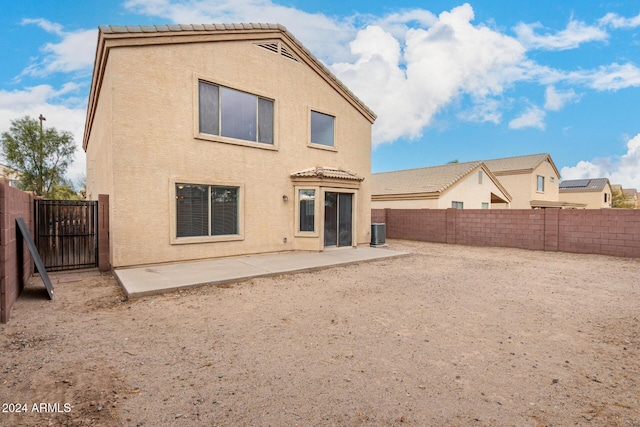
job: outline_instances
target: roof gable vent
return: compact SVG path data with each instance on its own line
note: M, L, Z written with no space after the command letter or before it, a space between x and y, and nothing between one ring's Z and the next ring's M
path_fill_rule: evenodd
M298 58L289 50L281 43L277 41L270 41L268 42L258 43L254 44L259 47L280 55L296 62L300 62Z

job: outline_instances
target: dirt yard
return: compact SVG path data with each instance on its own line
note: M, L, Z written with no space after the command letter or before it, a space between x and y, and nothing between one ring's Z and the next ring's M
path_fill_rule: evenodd
M411 252L405 257L319 271L258 279L220 287L210 286L126 302L112 276L85 272L77 282L68 274L55 274L55 300L48 301L41 281L35 278L14 306L9 324L0 326L0 425L10 426L478 426L640 426L640 259L392 241L389 248Z

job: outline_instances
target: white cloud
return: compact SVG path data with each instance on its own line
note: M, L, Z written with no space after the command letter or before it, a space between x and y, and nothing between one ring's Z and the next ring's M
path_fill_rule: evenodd
M579 98L573 89L565 91L560 91L556 90L554 86L548 86L545 91L545 104L544 109L552 111L557 111L561 109L568 103L576 100Z
M594 70L570 72L566 74L566 80L578 82L582 82L595 89L602 91L609 90L613 91L631 87L636 87L640 86L640 68L628 63L622 65L616 63L606 66L602 66Z
M564 179L608 178L612 184L620 184L625 188L635 188L640 190L640 133L626 142L627 152L618 158L613 158L595 159L591 161L581 161L572 167L562 167L561 174Z
M127 0L123 5L128 9L134 12L150 16L154 16L180 24L264 22L282 24L298 38L317 56L326 61L341 61L349 59L348 42L354 38L357 30L353 23L354 17L339 18L331 17L318 13L310 13L291 7L278 5L269 0L221 0L217 1L201 0L194 0L187 2L173 2L169 0Z
M615 13L607 13L604 17L599 20L600 25L608 25L614 28L634 28L640 26L640 14L632 18L625 18Z
M583 179L596 178L606 177L602 166L592 162L586 161L579 161L576 166L570 167L563 167L561 170L561 175L564 180Z
M192 0L187 2L168 0L128 0L123 4L131 11L176 23L237 22L275 22L283 24L338 76L349 88L378 114L373 130L374 145L404 137L418 138L431 123L434 115L461 96L467 95L472 104L457 115L463 120L500 124L504 107L497 97L520 81L544 85L583 86L598 90L616 90L639 85L640 71L632 64L612 64L589 70L567 71L550 68L536 63L525 56L527 48L559 50L574 48L586 42L607 42L608 34L602 27L571 19L561 31L547 31L539 24L520 24L514 29L519 40L483 25L473 25L474 11L468 3L437 15L425 9L406 9L383 16L359 15L339 17L307 12L291 7L279 5L270 0ZM573 90L560 91L547 88L545 108L549 111L558 110L568 103L580 101ZM511 128L533 127L544 128L545 112L538 108L529 110L511 122ZM612 27L617 16L607 15Z
M64 36L63 28L61 24L51 22L45 19L40 18L32 19L27 18L22 20L22 25L34 24L40 27L47 32L57 35L61 37Z
M331 67L335 74L368 104L379 115L373 130L374 144L393 141L400 137L418 138L437 112L461 94L468 94L480 104L490 101L490 96L500 94L515 81L523 77L524 48L514 39L483 26L473 26L470 21L474 18L473 8L466 4L439 15L437 20L429 29L410 29L406 32L404 43L380 26L370 26L360 32L350 46L351 52L358 59L352 63L335 63ZM494 114L485 116L490 121L495 121L498 117ZM490 102L485 109L487 113L492 107ZM480 117L478 111L473 117Z
M481 123L488 122L499 124L502 118L502 114L499 112L502 106L500 101L496 99L481 98L475 102L474 106L468 110L462 112L457 115L458 118L465 121Z
M558 50L574 49L584 43L596 41L606 41L609 36L606 32L597 26L589 26L580 21L570 20L566 28L553 34L546 34L542 35L536 34L536 30L543 28L540 23L530 24L519 23L514 29L520 42L529 49Z
M544 119L546 115L546 112L538 107L532 106L525 111L522 115L514 119L509 122L509 129L537 128L541 130L545 128Z
M65 73L83 71L90 71L93 65L97 38L97 30L82 30L70 32L65 32L60 24L54 23L44 19L26 19L22 21L22 25L36 25L44 30L61 38L61 41L57 43L47 43L40 49L44 54L43 58L27 67L21 74L21 76L27 75L31 76L40 77L46 76L57 72L61 72Z
M0 133L4 132L9 130L11 121L27 115L36 118L42 113L46 119L44 126L54 127L60 131L68 131L72 133L76 144L76 150L73 163L68 170L68 176L74 180L85 173L86 167L85 153L82 148L82 140L86 111L86 99L74 104L62 103L61 96L67 96L77 90L79 86L73 83L67 83L57 90L48 85L41 85L20 90L10 91L0 90Z

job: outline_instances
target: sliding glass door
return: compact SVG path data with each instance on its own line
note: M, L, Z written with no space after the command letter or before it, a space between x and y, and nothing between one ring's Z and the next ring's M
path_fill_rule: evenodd
M347 193L325 192L325 199L324 224L324 247L333 247L352 246L352 214L353 194Z

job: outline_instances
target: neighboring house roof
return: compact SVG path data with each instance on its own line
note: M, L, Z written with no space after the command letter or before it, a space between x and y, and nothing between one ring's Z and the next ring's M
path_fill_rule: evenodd
M319 60L307 49L283 26L279 24L266 24L244 23L240 24L167 25L145 26L99 26L97 49L88 104L83 143L83 147L86 151L101 86L110 49L116 47L190 43L199 43L211 41L233 41L238 40L263 41L272 40L276 38L286 42L288 48L295 52L286 51L287 55L297 56L314 70L349 102L366 118L373 124L377 116L356 96Z
M609 181L607 178L598 178L594 179L585 179L569 180L565 180L559 183L559 193L578 192L600 192L604 190Z
M438 195L443 193L457 182L471 173L481 168L511 202L511 197L489 170L483 162L475 161L476 162L454 163L437 166L372 174L372 196L406 195Z
M548 160L559 178L560 174L549 154L544 153L528 155L496 159L484 160L483 162L496 176L523 173L530 173L543 162Z
M625 197L625 198L630 199L636 198L637 196L637 190L635 189L623 189L622 191Z
M301 177L308 178L306 177L322 179L327 178L350 180L357 181L362 181L365 179L351 172L344 170L336 168L318 166L316 167L307 169L297 172L291 174L291 177Z
M531 200L530 204L532 208L586 208L587 204L585 203L581 203L561 201L553 201L543 200L545 201L537 200Z

